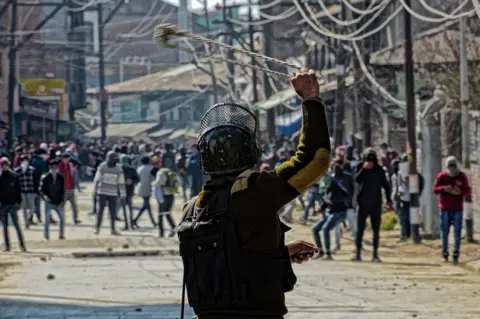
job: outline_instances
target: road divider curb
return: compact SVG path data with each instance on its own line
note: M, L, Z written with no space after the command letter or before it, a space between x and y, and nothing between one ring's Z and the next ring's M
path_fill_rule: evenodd
M103 258L126 257L133 257L166 256L179 256L179 251L171 249L167 250L142 250L120 251L116 251L112 249L111 251L95 251L77 252L73 252L71 255L75 258Z

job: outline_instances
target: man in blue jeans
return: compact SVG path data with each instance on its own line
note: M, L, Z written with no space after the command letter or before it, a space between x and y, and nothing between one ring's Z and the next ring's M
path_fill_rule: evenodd
M10 217L17 233L19 244L22 251L26 251L23 235L19 222L18 214L17 210L21 208L22 203L21 190L18 178L14 172L10 169L11 165L10 161L5 157L0 159L0 219L3 225L3 233L4 237L5 251L10 251L10 240L8 230L8 221Z
M459 169L457 161L454 156L449 156L446 161L446 166L445 170L439 173L434 183L433 189L434 193L438 195L439 205L441 213L440 222L442 245L442 255L446 262L449 258L448 241L450 228L453 224L454 230L454 240L453 263L458 265L460 249L461 241L461 235L463 220L463 205L465 197L469 196L471 192L467 176Z
M326 191L330 198L325 201L329 205L330 211L329 215L317 223L312 229L314 240L320 252L314 257L319 258L326 254L326 260L332 260L330 245L330 231L345 220L348 207L350 194L353 194L353 179L351 175L343 172L343 166L344 164L342 160L336 159L333 164L333 171L334 173L330 185ZM320 236L320 232L323 232L325 245L324 250L323 248Z
M50 214L52 210L56 211L60 219L59 232L59 239L64 240L65 238L64 233L65 219L63 207L64 205L64 197L65 193L64 184L64 177L60 174L58 166L59 166L60 160L56 159L51 159L49 162L49 172L45 174L41 177L39 189L40 194L45 204L45 213L44 236L47 241L51 237L49 236Z
M303 217L303 223L307 223L309 215L309 212L311 208L315 209L315 205L318 201L318 203L321 207L323 203L322 196L319 192L319 186L318 184L314 184L308 191L307 198L307 204L305 205Z

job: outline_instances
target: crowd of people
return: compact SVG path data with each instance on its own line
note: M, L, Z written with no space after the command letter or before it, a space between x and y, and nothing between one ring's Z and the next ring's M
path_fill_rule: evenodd
M26 228L39 223L44 223L44 239L50 240L50 225L59 223L59 240L65 239L65 203L70 202L74 226L82 223L75 193L84 191L81 182L88 181L93 183L92 208L90 214L96 215L95 234L100 233L104 211L107 207L110 215L110 229L112 235L120 235L115 226L117 221L124 221L124 230L139 228L138 222L144 212L148 213L152 226L158 227L160 238L168 234L164 227L164 218L170 226L169 237L174 234L175 223L171 215L175 196L179 192L185 201L200 192L205 178L200 166L200 160L196 147L186 148L175 148L173 144L167 143L157 148L145 143L123 142L118 144L97 142L33 143L25 142L15 142L11 151L7 150L3 142L0 146L1 157L0 186L2 190L0 197L0 215L3 226L5 250L10 251L10 240L7 226L10 220L15 228L21 249L26 250L25 239L19 222L18 211L22 210ZM133 198L137 193L142 198L143 203L138 212L134 211ZM158 213L154 214L150 203L153 196L157 203ZM123 218L119 217L123 210Z
M74 224L81 224L75 192L83 192L81 181L91 181L94 185L91 214L96 215L95 234L100 232L105 208L109 210L111 235L117 235L116 222L124 222L123 230L139 228L138 222L146 211L152 227L158 227L160 237L173 236L176 225L171 213L177 192L184 202L200 193L206 177L202 172L199 153L195 145L186 148L167 143L157 146L139 142L101 143L93 141L83 142L76 141L56 144L16 142L12 151L7 151L2 142L0 149L2 153L0 187L1 220L4 226L5 250L11 249L7 228L9 215L16 230L21 249L27 250L17 212L22 209L26 229L37 223L44 223L44 239L50 239L50 225L59 223L59 239L65 239L65 203L70 202ZM309 215L322 213L322 218L312 226L313 240L319 248L318 258L333 259L332 254L341 248L341 227L348 229L356 247L356 253L352 260L361 260L363 236L369 216L373 233L373 261L381 262L378 252L381 221L384 204L397 213L400 226L400 240L405 241L411 236L410 217L410 198L408 178L408 155L399 155L384 143L378 152L368 147L361 155L357 150L347 146L337 146L329 172L297 199L292 200L279 211L280 218L287 223L293 223L293 213L299 201L303 211L300 222L306 225L310 223ZM463 216L463 199L470 193L467 176L461 172L455 158L449 157L444 171L439 174L433 190L438 196L441 213L442 251L444 259L449 259L448 240L450 226L454 226L454 239L453 261L458 264ZM298 140L279 136L275 142L262 145L262 155L257 166L258 171L270 170L277 167L294 155ZM136 212L132 201L135 195L142 197L142 204ZM335 249L330 243L330 234L333 230L335 234ZM423 178L419 173L420 193L424 187ZM152 197L158 208L156 215L152 208ZM168 224L169 232L164 228L164 218Z

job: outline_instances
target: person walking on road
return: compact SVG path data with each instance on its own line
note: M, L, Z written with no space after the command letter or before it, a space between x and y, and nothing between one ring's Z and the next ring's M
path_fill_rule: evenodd
M312 230L316 245L319 250L319 254L315 257L319 258L326 254L326 259L329 260L333 259L331 255L330 232L343 222L346 218L349 201L353 192L353 179L351 175L343 171L343 161L339 159L336 159L333 165L333 169L334 173L331 180L330 185L326 191L326 194L330 197L325 201L329 207L329 214L315 225ZM322 245L320 234L322 231L324 238L324 248Z
M135 187L139 183L139 178L136 170L129 163L129 155L123 154L120 158L120 162L124 175L125 182L126 196L125 200L121 202L122 205L125 224L124 230L128 230L130 225L133 229L133 199Z
M463 220L463 206L464 200L471 192L468 179L465 173L460 170L458 162L454 156L451 156L446 159L446 169L438 174L434 183L433 192L438 196L439 206L441 214L440 219L440 223L442 246L442 255L446 262L449 258L449 250L448 243L450 229L452 225L454 229L454 240L453 263L458 264L459 260L461 241L461 236Z
M235 103L219 103L209 109L201 121L198 143L202 169L210 177L197 197L187 203L183 209L184 216L178 228L180 247L184 268L184 278L189 303L199 319L212 318L282 318L286 314L285 293L294 289L296 278L291 265L292 261L300 263L309 259L317 250L314 245L300 241L285 244L285 233L290 228L279 220L278 211L285 205L304 192L326 172L330 164L330 145L324 105L319 97L319 83L314 71L303 70L292 78L292 85L303 100L303 117L300 142L296 153L293 157L272 171L257 172L253 170L261 155L261 149L256 138L257 119L249 109Z
M60 174L64 177L65 196L64 203L69 202L71 206L73 213L73 220L75 225L80 224L81 222L78 217L78 208L76 200L75 191L75 169L73 165L70 160L70 154L65 152L61 154L61 161L58 166Z
M35 198L38 197L38 188L39 184L37 182L35 169L29 165L29 159L27 155L22 155L20 159L22 164L14 170L19 180L21 192L23 213L24 217L24 221L28 230L30 225L34 224L33 220L33 216L35 211Z
M137 216L134 218L133 223L131 227L138 228L138 221L142 214L146 211L148 212L153 227L155 227L156 223L151 210L150 200L152 193L152 184L156 176L152 174L154 167L151 163L151 159L147 156L143 156L141 160L141 166L137 170L138 175L140 179L138 189L138 194L142 197L143 201L142 207L140 209Z
M154 185L156 192L160 192L162 193L157 195L158 205L158 217L159 237L163 238L165 234L163 222L164 216L167 221L171 229L170 237L174 236L175 232L174 231L176 227L175 223L171 214L172 210L174 204L175 196L178 192L179 184L177 175L171 169L167 168L161 168L157 173L156 179Z
M49 172L43 175L41 179L39 188L40 192L40 195L45 203L45 214L44 237L48 241L50 237L49 231L50 221L50 215L52 210L56 211L59 217L59 240L65 240L65 216L63 206L64 208L65 193L64 178L59 171L60 160L56 159L50 159L49 164Z
M8 221L10 217L15 228L21 250L26 252L26 248L22 231L19 223L18 210L21 209L22 200L20 184L18 178L14 172L10 169L11 163L6 157L0 158L0 216L3 226L3 231L5 251L10 251L11 248L10 243L8 229Z
M30 164L35 170L35 181L38 186L40 184L40 180L43 175L48 172L48 164L45 159L47 155L46 151L40 147L39 149L35 150L34 154L32 157ZM35 214L37 218L37 222L42 223L41 212L41 196L35 196L34 200L35 210ZM38 194L38 187L36 191Z
M355 179L359 186L357 197L358 206L356 244L356 253L352 260L357 261L361 261L361 256L363 237L366 225L367 217L370 217L373 233L373 251L372 262L381 262L378 252L380 236L381 219L382 209L382 197L381 190L384 189L387 200L387 205L391 207L390 190L389 184L384 169L379 165L377 155L373 148L368 148L365 152L364 162L360 164Z
M121 235L115 228L115 224L117 217L117 200L120 195L122 202L126 200L125 180L123 171L119 164L117 166L118 158L117 152L109 151L106 157L106 161L99 166L94 181L94 191L93 196L98 196L99 208L96 225L95 234L99 234L102 223L103 215L105 209L108 204L109 214L110 212L110 227L112 235Z

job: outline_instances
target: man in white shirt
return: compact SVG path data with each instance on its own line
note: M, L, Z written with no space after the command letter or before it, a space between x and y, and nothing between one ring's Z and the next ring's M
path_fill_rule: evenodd
M157 172L156 179L154 185L157 194L158 208L158 215L159 237L164 237L165 234L163 224L163 217L165 217L171 228L170 237L174 236L174 230L176 227L175 223L171 215L171 212L173 207L175 195L178 191L178 184L179 186L178 178L172 170L168 168L162 168Z

